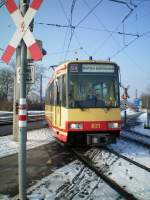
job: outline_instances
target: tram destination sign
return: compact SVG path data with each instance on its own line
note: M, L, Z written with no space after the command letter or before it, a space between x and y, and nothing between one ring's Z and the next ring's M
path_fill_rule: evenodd
M109 73L114 73L115 69L114 65L108 64L82 64L82 72L94 72Z

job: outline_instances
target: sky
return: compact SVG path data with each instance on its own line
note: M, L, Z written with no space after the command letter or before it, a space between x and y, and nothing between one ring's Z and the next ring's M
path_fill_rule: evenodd
M150 87L150 80L149 76L150 72L149 62L150 42L150 25L149 21L150 13L150 0L94 0L90 1L86 0L44 0L34 19L34 29L33 34L36 39L42 40L43 44L43 48L47 51L47 55L43 57L42 61L37 63L45 68L45 75L43 86L45 90L48 79L51 76L52 70L48 67L52 65L57 65L67 60L73 60L77 58L82 59L88 59L90 55L95 60L105 60L109 58L120 66L121 76L121 82L124 87L129 86L129 96L133 98L135 97L135 90L138 89L138 96L145 92L148 86ZM0 36L0 48L5 49L16 29L16 28L9 14L4 6L0 8L0 23L1 27ZM1 63L0 62L0 67L10 67ZM65 27L46 25L48 24L60 25ZM0 57L3 53L0 49ZM74 28L69 27L71 23ZM16 0L16 4L20 1ZM11 59L15 59L15 56Z

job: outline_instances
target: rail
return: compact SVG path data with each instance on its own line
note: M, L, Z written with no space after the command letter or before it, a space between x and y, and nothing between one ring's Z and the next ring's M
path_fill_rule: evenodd
M119 157L122 158L127 161L141 168L142 169L143 169L148 172L150 172L150 168L135 161L125 156L120 154L114 150L109 148L105 147L105 151L106 150L111 153L114 154Z
M149 136L135 132L130 130L129 132L129 130L127 131L124 132L124 130L121 134L121 139L128 141L130 141L143 146L149 148L150 148L150 136Z
M112 179L105 175L102 171L98 169L92 164L91 160L88 160L85 156L80 154L77 150L73 149L71 149L72 153L75 154L78 159L85 165L97 174L97 176L98 176L104 180L108 185L116 191L123 197L128 200L137 200L139 199L134 196L134 195L130 193L122 187Z

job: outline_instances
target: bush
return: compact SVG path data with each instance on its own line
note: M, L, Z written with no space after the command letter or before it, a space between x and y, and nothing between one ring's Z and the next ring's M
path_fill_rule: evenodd
M5 100L6 101L0 101L0 110L3 111L13 111L13 101L9 101Z
M0 101L0 111L13 111L13 101ZM27 106L28 108L28 110L44 110L44 108L45 104L43 102L42 106L40 103L36 102L31 102L29 101Z
M28 110L44 110L45 103L44 105L44 103L40 104L39 102L34 102L28 101Z

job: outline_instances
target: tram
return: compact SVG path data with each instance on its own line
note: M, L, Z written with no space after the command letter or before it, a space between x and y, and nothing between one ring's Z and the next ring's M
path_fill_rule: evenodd
M66 144L73 145L86 145L91 146L104 145L116 142L117 137L119 137L121 129L120 104L119 85L119 67L116 63L108 61L82 60L76 60L67 62L55 68L54 72L48 84L46 91L45 109L45 113L46 119L49 125L53 130L53 134L55 138L62 142Z

